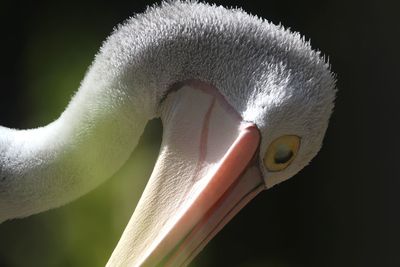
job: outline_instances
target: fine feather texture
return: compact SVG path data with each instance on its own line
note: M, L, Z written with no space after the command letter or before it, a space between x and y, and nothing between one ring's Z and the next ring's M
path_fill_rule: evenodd
M306 165L316 154L320 148L332 109L335 96L335 80L324 58L317 52L299 35L237 9L231 9L194 2L173 1L149 8L145 13L137 15L119 26L103 45L77 92L60 118L46 127L20 131L0 127L0 222L12 218L23 217L62 205L84 194L112 175L126 160L138 141L148 120L159 116L159 105L173 83L190 79L197 79L214 85L245 120L256 124L261 132L260 164L267 186L271 186L290 177ZM287 169L278 173L269 173L262 164L262 158L269 144L276 138L285 134L295 134L301 137L301 146L297 157Z

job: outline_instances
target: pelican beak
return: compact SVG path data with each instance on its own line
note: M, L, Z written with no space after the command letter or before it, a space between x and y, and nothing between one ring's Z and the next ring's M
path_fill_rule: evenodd
M253 198L264 189L265 185L257 164L257 153L260 140L259 132L254 124L244 122L238 114L212 86L194 81L180 85L178 90L171 91L162 104L161 113L164 129L160 153L151 177L131 219L109 261L107 266L186 266L217 233Z

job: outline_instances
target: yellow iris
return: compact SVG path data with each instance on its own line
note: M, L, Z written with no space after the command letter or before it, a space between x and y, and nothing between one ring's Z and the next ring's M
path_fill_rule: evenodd
M269 171L274 172L280 171L284 169L290 165L290 164L295 158L298 152L300 145L300 137L295 135L285 135L280 137L279 137L272 142L268 148L265 154L264 159L264 163L266 167Z

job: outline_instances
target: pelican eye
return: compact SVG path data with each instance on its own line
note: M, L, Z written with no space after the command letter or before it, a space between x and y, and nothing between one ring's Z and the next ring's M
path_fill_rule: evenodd
M291 162L295 159L300 146L300 137L293 135L285 135L280 137L279 137L272 142L269 146L265 154L264 159L264 163L267 169L272 172L280 171L284 169L289 166Z

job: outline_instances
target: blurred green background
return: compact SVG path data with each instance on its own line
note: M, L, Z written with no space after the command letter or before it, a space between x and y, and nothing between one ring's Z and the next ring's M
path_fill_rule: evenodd
M191 266L238 266L245 267L268 266L274 267L293 266L400 266L400 236L399 232L400 179L398 163L399 140L396 127L399 123L398 100L400 95L399 80L399 40L400 36L397 1L214 1L229 6L240 6L252 13L300 32L327 55L337 75L339 92L335 112L332 118L323 149L312 163L294 178L260 195L232 220L195 260ZM0 72L0 125L16 128L28 128L44 125L56 119L66 106L79 84L99 47L115 26L136 12L141 12L154 1L132 1L102 3L95 1L78 2L68 1L2 2L0 8L1 35L0 48L1 57ZM24 219L9 221L0 225L0 266L104 266L131 215L150 174L158 152L162 128L160 121L155 120L148 125L139 145L125 166L112 178L91 193L66 206Z

